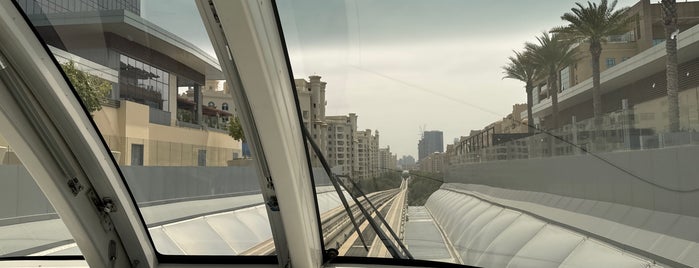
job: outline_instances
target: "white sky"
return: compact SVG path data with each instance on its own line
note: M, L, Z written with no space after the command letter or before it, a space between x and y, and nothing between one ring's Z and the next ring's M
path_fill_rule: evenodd
M515 80L503 79L502 69L513 50L520 50L526 41L535 41L534 37L555 26L563 25L560 16L574 6L575 1L565 0L548 1L522 0L501 1L447 0L279 0L278 4L295 77L304 78L317 73L327 82L327 116L357 112L359 129L379 129L381 148L389 145L399 158L403 155L412 155L417 158L417 145L420 127L426 126L426 130L440 130L444 132L444 145L452 143L454 138L467 135L471 129L480 129L510 113L513 104L527 102L523 84ZM208 52L212 51L201 22L184 18L181 13L192 13L195 7L189 0L145 0L141 15L164 28L184 37ZM634 5L636 0L619 1L618 7ZM162 4L171 8L163 12ZM181 4L183 10L172 9Z

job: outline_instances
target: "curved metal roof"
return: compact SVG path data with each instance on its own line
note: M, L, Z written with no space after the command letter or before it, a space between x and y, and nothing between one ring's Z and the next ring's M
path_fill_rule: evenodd
M254 206L227 212L211 214L167 224L155 226L149 229L157 250L162 254L185 255L238 255L255 246L272 238L272 233L264 203ZM318 194L318 201L320 213L327 211L340 205L340 201L335 192L325 192Z
M466 264L484 267L660 267L651 260L631 253L601 241L521 212L494 204L467 194L441 189L431 196L425 206L460 256L461 260Z

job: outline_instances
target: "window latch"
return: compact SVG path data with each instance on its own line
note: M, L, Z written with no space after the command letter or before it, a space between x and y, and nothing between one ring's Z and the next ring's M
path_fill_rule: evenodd
M105 231L110 231L113 229L113 225L112 221L109 214L117 211L117 207L114 201L109 197L100 198L97 194L93 188L87 194L98 213L101 219L101 223Z

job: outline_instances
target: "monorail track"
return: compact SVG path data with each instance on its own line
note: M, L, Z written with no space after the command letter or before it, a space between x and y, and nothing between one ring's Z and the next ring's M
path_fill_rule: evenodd
M339 206L325 212L321 216L321 221L323 240L327 248L333 248L340 249L344 243L354 235L356 238L356 233L352 224L349 218L346 214L344 207ZM375 206L382 208L396 197L401 190L399 188L366 194L367 196ZM240 255L270 255L275 253L273 239L269 239L245 251ZM366 221L358 206L348 198L350 205L350 210L356 219L361 231L366 228L366 224L361 224ZM360 197L361 205L374 215L367 201ZM368 247L372 245L372 239L366 241Z

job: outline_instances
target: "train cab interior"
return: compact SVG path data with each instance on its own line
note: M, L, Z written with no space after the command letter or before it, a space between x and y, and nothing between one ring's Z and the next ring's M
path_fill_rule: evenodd
M623 17L618 27L603 33L597 69L589 67L593 38L562 41L559 36L574 38L575 10L597 9L598 4L483 3L455 1L115 0L0 0L0 267L621 267L699 267L699 184L696 157L699 153L699 27L698 2L676 3L677 32L663 35L663 20L675 1L601 1L605 18ZM416 161L395 162L405 143L414 151L416 141L420 155ZM427 131L419 120L444 127L444 134L457 136L450 145L442 144L442 131ZM547 46L563 46L561 60L545 62ZM526 9L541 8L554 19L545 21ZM555 27L535 38L536 27ZM525 60L534 64L530 72L517 65ZM522 54L507 42L525 43ZM673 119L672 95L677 102L677 122ZM534 27L525 36L516 24ZM667 56L676 45L674 68ZM674 94L668 73L677 75ZM572 26L555 28L560 18ZM420 127L419 142L411 130Z

